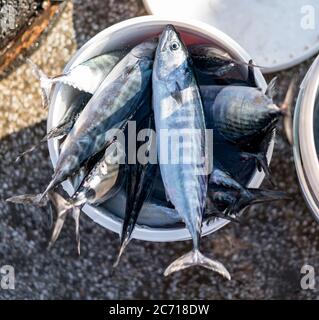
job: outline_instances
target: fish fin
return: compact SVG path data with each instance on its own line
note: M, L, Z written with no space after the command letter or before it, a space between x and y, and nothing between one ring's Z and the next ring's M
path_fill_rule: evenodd
M254 66L255 66L252 59L250 61L249 59L248 68L248 81L252 86L257 87L258 87L258 85L256 81Z
M284 131L287 139L291 146L293 143L293 131L292 126L293 128L292 114L292 110L291 110L294 98L297 85L297 79L295 76L291 81L288 88L284 101L281 106L280 108L281 112L284 117L283 121Z
M41 145L42 141L40 141L40 142L36 144L19 154L15 160L15 162L17 162L21 160L21 158L22 158L26 155L34 151L35 150Z
M121 242L121 244L120 249L116 260L113 265L113 268L116 268L117 267L124 252L126 248L130 241L130 238L128 238Z
M252 194L253 198L252 203L257 203L273 201L282 200L291 200L291 196L285 192L279 191L270 190L256 189L249 188L248 191Z
M51 129L41 140L41 142L45 142L50 139L55 138L62 137L68 134L70 131L72 127L72 122L68 122L59 125L56 127Z
M206 257L198 250L193 250L182 256L169 265L165 270L164 275L167 276L172 273L181 270L194 266L201 266L210 270L214 271L218 273L230 281L231 277L230 274L223 264L215 260L210 259Z
M169 195L165 187L164 189L166 200L167 202L172 204L171 199L170 201Z
M74 207L73 210L72 214L75 222L75 232L76 236L77 250L79 256L80 254L80 238L79 225L79 221L81 210L79 207Z
M172 96L174 100L176 100L177 103L182 103L182 89L179 83L176 80L175 85L175 86L174 90L170 90L171 96Z
M66 199L56 192L49 192L48 196L52 203L57 214L57 219L52 235L51 239L49 243L49 248L51 248L56 241L59 236L65 221L66 215L70 212L72 212L72 215L75 221L75 228L77 247L78 254L80 254L80 246L79 223L79 218L81 210L81 207L75 206L71 201Z
M283 200L290 200L291 198L287 193L279 191L267 190L248 188L245 192L247 196L243 196L239 197L239 198L229 210L230 215L231 214L235 214L235 215L240 212L242 212L250 206L254 204L257 204L269 202Z
M275 89L278 78L279 77L274 77L270 82L268 85L267 89L266 90L265 95L268 96L272 100L275 95L276 91Z
M208 226L212 222L217 218L219 218L227 220L231 222L240 223L242 222L236 216L234 217L224 213L220 212L215 212L211 213L208 213L208 218L206 222Z
M50 241L48 245L48 249L50 250L51 249L58 238L59 236L65 221L66 217L66 211L62 211L64 212L60 212L54 227Z
M273 180L271 173L266 156L263 152L256 153L242 152L241 154L241 158L244 160L255 159L257 166L258 171L259 171L263 170L265 174L266 177L273 186L275 186L275 182Z
M43 197L42 194L35 194L37 195L31 194L26 194L24 195L14 196L7 199L5 200L8 202L19 204L30 204L39 207L43 207L47 205L48 201L48 197Z
M224 170L218 169L214 169L213 172L210 177L210 183L212 183L218 186L224 186L222 187L230 188L235 190L239 190L239 191L243 190L243 186L233 178L230 174L230 173L223 169Z
M50 94L52 86L54 82L54 81L43 72L31 59L27 58L26 60L30 67L31 67L32 71L35 76L40 82L41 91L42 103L43 107L47 107L49 103Z
M32 205L38 207L46 207L49 202L49 198L46 196L43 197L42 194L24 194L26 195L22 195L16 196L6 199L7 202L26 205ZM48 228L50 228L52 224L52 213L50 209L48 212L46 224Z
M55 138L62 137L69 133L69 132L71 128L72 127L70 123L66 123L61 125L50 130L48 134L47 134L36 144L31 147L20 154L18 156L15 161L17 162L26 155L32 152L38 148L41 144L46 142L50 139Z
M53 194L52 190L57 186L57 181L56 183L57 178L56 174L55 176L54 174L52 179L45 190L39 197L40 197L39 200L41 200L46 197L51 195L50 194L52 191L52 195Z

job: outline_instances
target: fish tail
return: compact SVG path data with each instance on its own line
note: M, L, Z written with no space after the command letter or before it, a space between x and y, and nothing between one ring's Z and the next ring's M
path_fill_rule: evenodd
M38 207L46 207L49 202L49 198L46 196L41 195L43 194L26 194L22 195L16 196L6 199L7 202L16 203L14 204L32 205ZM51 226L52 218L52 214L51 210L49 210L47 216L47 226L49 227Z
M53 177L49 184L45 190L40 196L39 194L39 199L41 202L43 198L44 199L48 194L50 198L50 196L51 190L54 189L57 184L56 181L56 176L53 176ZM53 191L52 194L54 194Z
M256 153L242 152L241 157L245 160L251 159L255 159L257 164L257 167L259 171L263 170L265 174L266 177L273 186L275 185L275 181L274 183L271 173L266 156L263 152Z
M131 211L129 203L127 203L127 209L124 220L121 233L120 240L120 248L118 256L114 264L113 263L113 267L117 267L124 252L131 239L132 232L133 232L140 209L136 211L134 207Z
M46 206L48 202L48 198L43 196L42 194L23 194L25 195L14 196L7 199L5 200L8 202L19 204L30 204L35 206L40 207Z
M26 60L30 67L31 67L32 71L35 76L40 82L42 101L43 107L47 107L48 106L51 89L54 82L53 79L47 76L31 59L27 58Z
M76 238L77 250L79 256L80 254L80 236L79 223L79 219L81 211L81 208L79 207L73 206L73 209L72 213L75 223L75 232Z
M198 250L193 248L193 250L184 255L177 259L166 268L164 275L167 276L172 273L181 270L194 266L200 266L216 272L218 273L230 281L231 277L230 274L223 264L218 261L206 257Z
M49 197L52 203L57 214L57 218L52 234L48 247L50 250L54 244L59 236L65 221L66 217L69 212L72 212L72 215L75 221L75 228L77 248L78 254L80 254L80 245L79 224L79 220L81 209L82 208L73 204L72 200L68 200L63 197L55 192L50 192Z
M41 140L40 142L34 145L26 150L20 154L19 154L15 160L15 162L17 162L26 155L32 152L38 148L41 144L43 141Z
M120 248L117 258L113 265L113 268L116 268L117 267L124 252L126 248L129 243L130 239L129 238L125 238L124 241L121 241L121 244Z
M70 123L65 123L61 125L52 129L37 143L31 147L20 154L18 156L15 161L17 162L26 155L32 152L38 148L43 143L47 142L49 139L56 138L63 136L69 133L70 130L72 126Z
M217 212L212 212L207 214L208 216L206 223L206 225L210 225L212 223L218 218L224 219L229 221L232 222L237 223L241 223L241 221L237 218L239 217L234 217L227 214L228 213L219 212L215 211Z
M49 242L48 247L49 251L51 249L58 238L59 236L65 221L66 217L66 215L67 211L66 211L59 213L59 216L58 216L55 224L54 227L51 238Z
M287 193L279 191L267 190L258 189L250 188L245 191L246 195L246 198L245 196L241 196L231 208L230 211L229 209L230 214L238 214L241 210L245 209L251 205L275 201L284 200L290 200L291 198Z
M256 203L267 202L281 200L291 200L291 197L285 192L269 190L255 189L248 189L248 190L253 196L253 202Z
M284 101L281 106L280 109L281 113L283 116L283 120L284 130L286 137L288 141L292 146L293 143L293 131L292 126L293 128L292 114L292 110L291 110L294 98L297 85L297 79L295 76L291 81L288 88Z

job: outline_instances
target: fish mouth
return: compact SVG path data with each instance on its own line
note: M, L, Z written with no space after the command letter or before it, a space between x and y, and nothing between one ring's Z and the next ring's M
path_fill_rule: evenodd
M281 109L275 104L270 104L269 103L268 108L270 112L271 113L275 114L279 114L281 111Z
M170 24L169 24L167 25L166 25L162 33L159 41L159 45L158 45L161 52L163 52L167 50L167 43L172 39L174 35L178 34L174 26Z

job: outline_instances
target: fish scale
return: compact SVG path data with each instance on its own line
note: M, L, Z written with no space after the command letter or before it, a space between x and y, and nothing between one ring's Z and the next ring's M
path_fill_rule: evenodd
M174 261L165 271L164 275L196 265L202 266L217 272L229 279L230 275L222 264L206 257L199 250L202 221L205 206L207 189L207 176L198 170L205 170L205 163L201 163L205 144L205 139L203 134L205 129L205 121L202 103L193 71L190 62L187 50L173 26L168 25L161 34L155 57L153 72L153 105L157 138L157 145L159 153L161 175L167 196L183 220L191 235L193 246L193 250ZM193 162L183 163L179 152L179 164L163 163L163 148L166 144L161 134L163 129L178 131L180 135L184 129L189 129L188 135L189 143L185 148L179 144L178 148L172 144L172 140L168 140L168 150L183 151L190 150ZM195 129L202 131L197 135Z
M264 136L275 124L282 113L280 109L273 103L272 98L268 96L257 88L240 86L201 86L201 92L205 106L205 113L208 123L214 123L214 128L219 131L221 135L229 141L244 147L256 139L257 136Z
M116 129L121 130L122 125L138 110L145 95L145 92L149 85L152 69L155 51L157 44L157 39L153 39L139 44L132 49L112 70L107 76L87 104L76 121L72 129L63 143L53 176L47 187L41 196L35 195L33 200L35 204L41 202L47 195L52 190L65 180L73 175L88 159L96 154L114 140L114 131L109 129ZM126 100L113 99L119 95ZM129 88L128 92L123 95L120 94L125 91ZM131 90L136 90L135 94Z
M76 66L64 75L58 76L51 79L51 82L54 83L60 82L66 84L75 88L82 91L93 94L97 89L106 76L112 69L120 59L121 55L124 55L119 51L109 53L97 56L90 59Z

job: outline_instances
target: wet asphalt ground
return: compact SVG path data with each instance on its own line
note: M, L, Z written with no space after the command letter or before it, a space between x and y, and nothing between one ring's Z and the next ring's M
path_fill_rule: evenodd
M0 290L0 299L217 299L319 299L319 282L314 290L302 290L300 286L300 270L303 264L311 264L319 276L319 228L306 206L301 194L294 167L292 152L279 127L271 168L279 190L290 192L293 200L265 205L254 205L244 216L241 224L230 224L221 230L203 239L203 251L224 263L232 275L232 281L225 280L215 274L199 268L189 269L164 278L163 271L171 261L190 249L191 243L149 243L133 240L118 269L112 274L111 269L118 249L118 236L94 223L84 214L81 218L81 256L77 257L74 239L74 225L71 219L67 220L61 236L52 250L48 252L47 247L50 231L46 225L46 210L25 206L9 204L3 200L13 195L25 193L37 193L43 190L50 178L52 170L46 145L17 163L13 162L19 152L36 143L44 135L46 111L41 108L39 88L27 65L22 65L0 83L0 266L9 264L15 267L15 290ZM59 73L74 51L99 31L116 22L146 13L141 1L132 0L94 1L81 0L68 7L57 24L32 55L32 59L50 74ZM277 74L279 78L276 102L282 101L292 76L296 74L300 83L311 63L311 59L297 67Z

